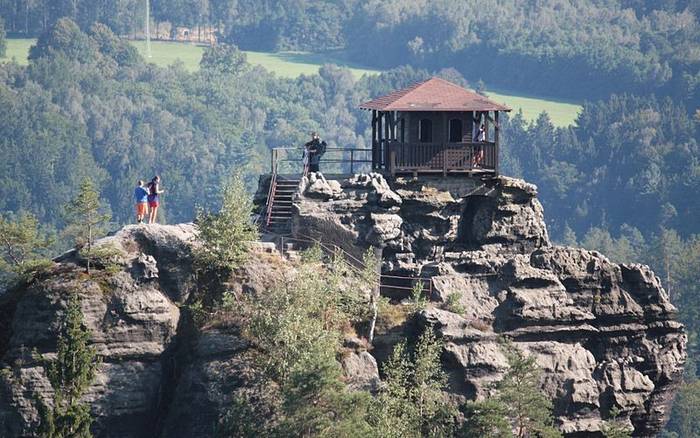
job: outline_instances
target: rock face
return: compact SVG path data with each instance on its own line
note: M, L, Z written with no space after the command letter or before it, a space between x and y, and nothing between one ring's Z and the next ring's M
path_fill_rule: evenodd
M74 253L63 256L53 275L44 280L36 281L25 290L2 297L3 316L12 315L10 330L0 334L4 338L0 358L12 373L4 373L0 382L0 437L29 436L39 418L34 401L38 397L49 401L51 388L41 365L32 358L32 350L49 355L55 351L55 333L69 293L78 291L86 325L92 333L92 341L102 359L95 383L85 397L97 419L95 432L101 436L142 436L155 433L159 425L153 422L163 402L163 388L173 371L170 359L175 346L180 314L179 305L185 301L192 289L190 243L193 233L192 225L173 226L130 226L99 242L100 246L110 246L115 253L113 272L98 271L89 277L83 274Z
M504 177L487 181L469 178L442 178L398 179L390 186L380 174L356 175L339 183L341 190L319 202L313 186L305 188L295 205L293 232L313 236L338 245L356 256L370 246L381 248L382 274L430 278L430 291L434 304L421 313L419 322L436 330L445 341L444 367L449 373L451 390L457 399L483 398L488 392L490 383L500 378L508 365L497 341L506 335L524 352L535 356L543 372L542 387L553 399L557 424L567 436L596 435L614 406L635 430L634 436L653 437L663 426L674 391L679 383L686 354L683 327L675 320L676 312L658 279L646 266L615 264L597 252L551 245L535 186L519 180ZM396 299L401 299L387 282L381 293ZM446 311L448 298L460 308Z
M240 334L240 328L232 323L207 324L197 329L181 307L191 304L189 296L202 285L194 281L192 252L195 247L195 228L191 223L173 226L147 225L127 226L112 236L100 240L96 245L111 251L108 260L99 262L89 277L84 272L83 262L74 251L58 258L52 271L28 286L0 295L0 438L32 436L39 421L38 400L51 404L52 389L42 365L35 357L36 352L49 359L55 354L58 325L70 292L78 292L85 322L101 361L95 380L84 396L94 419L92 434L101 437L214 437L235 396L245 393L252 400L264 397L253 383L259 379L250 365L250 347ZM261 251L254 253L251 262L242 268L237 282L226 286L233 293L262 294L294 268L278 254ZM343 365L347 382L351 388L374 390L379 386L377 363L360 340L345 345Z
M600 253L551 245L534 185L508 178L485 181L465 177L386 181L380 174L360 174L342 181L328 180L318 173L300 182L301 192L295 200L292 230L300 238L314 237L339 246L359 258L371 247L384 274L426 278L432 302L409 324L380 328L372 347L363 339L347 338L339 358L349 388L375 392L380 386L377 362L402 335L412 336L414 328L429 327L437 331L445 342L443 365L449 376L451 399L462 400L484 397L508 366L498 343L502 336L510 337L519 349L535 356L543 372L541 386L553 399L557 424L569 437L596 435L612 407L617 407L639 437L653 437L663 424L685 360L685 334L658 279L646 266L613 264ZM237 395L253 401L265 398L250 362L251 349L235 324L206 324L197 331L185 310L201 287L193 274L194 226L187 224L172 226L129 226L98 243L112 251L88 277L76 252L58 258L52 270L25 287L0 295L0 437L30 436L38 421L37 399L51 400L51 387L33 351L49 358L55 353L58 324L69 293L78 292L92 342L103 359L95 381L85 396L95 419L92 432L98 437L213 437ZM275 251L258 255L228 287L232 292L262 294L293 267ZM407 293L396 284L384 284L381 290L397 304Z

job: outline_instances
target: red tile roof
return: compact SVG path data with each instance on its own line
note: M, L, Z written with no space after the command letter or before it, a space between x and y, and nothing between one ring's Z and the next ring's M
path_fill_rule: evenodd
M434 77L364 103L360 105L361 109L385 111L510 111L510 108L492 101L483 96L440 78Z

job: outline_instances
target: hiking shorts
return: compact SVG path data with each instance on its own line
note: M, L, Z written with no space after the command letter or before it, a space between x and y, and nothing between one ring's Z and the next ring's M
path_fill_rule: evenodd
M149 201L148 204L149 207L152 208L157 208L159 206L159 202L157 201Z
M137 216L144 216L147 212L147 203L145 202L141 202L136 204L136 212Z

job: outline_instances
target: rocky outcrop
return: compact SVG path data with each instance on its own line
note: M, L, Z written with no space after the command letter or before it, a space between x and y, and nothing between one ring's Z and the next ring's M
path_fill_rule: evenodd
M384 274L425 278L431 303L408 323L400 318L379 321L374 345L350 336L337 356L350 389L376 392L381 385L377 367L389 348L403 336L414 336L416 328L432 328L444 339L443 365L449 377L450 398L457 401L484 397L508 367L498 342L505 336L525 353L534 355L543 372L541 386L553 399L557 424L568 436L597 435L612 406L617 408L639 437L652 437L659 431L680 378L686 354L684 329L675 319L676 312L656 276L646 266L617 264L596 252L550 244L535 186L511 178L483 180L468 177L404 179L388 182L380 174L359 174L342 181L328 180L318 173L300 181L300 194L295 198L292 231L301 239L316 238L341 247L359 259L372 247ZM0 437L30 436L38 420L37 399L51 400L51 387L35 355L55 355L58 324L69 293L78 293L92 343L102 358L96 379L85 396L95 419L93 434L102 437L170 437L215 436L230 407L240 400L265 400L266 392L249 358L253 353L236 321L216 321L213 317L195 326L187 309L203 286L193 276L194 225L129 226L98 242L105 251L92 275L84 275L84 262L75 251L59 257L51 271L27 285L0 296ZM235 296L243 293L262 294L294 269L293 264L261 243L259 252L225 288ZM396 284L387 282L380 290L393 301L399 315L406 292Z
M85 274L84 262L75 250L57 258L55 267L32 283L0 296L0 327L7 328L0 333L0 437L33 436L39 421L38 402L52 403L52 389L37 354L49 359L55 355L58 325L70 293L78 293L85 322L101 361L95 380L84 396L94 419L92 434L101 437L212 437L220 430L235 399L264 400L270 382L262 382L252 365L251 348L236 322L211 318L195 323L185 308L193 303L190 298L203 284L195 281L192 252L196 249L195 229L192 223L172 226L150 225L127 226L112 236L99 240L96 245L103 255L90 275ZM238 270L234 281L224 285L230 294L261 294L294 272L294 265L261 244L247 264ZM341 363L349 388L375 391L379 385L377 364L363 341L350 339L345 343Z
M473 399L487 396L492 382L500 378L508 366L498 341L508 336L525 353L534 355L543 372L542 386L554 402L556 422L562 431L571 436L597 435L611 408L617 407L638 436L655 437L667 417L669 405L682 373L686 341L682 326L675 321L676 311L658 280L647 266L616 264L597 252L551 245L535 186L520 180L503 177L487 181L467 177L443 178L398 179L389 185L380 174L356 175L335 185L343 189L319 202L313 185L304 188L295 205L293 232L308 234L339 245L356 254L371 246L382 249L382 274L429 277L433 304L420 314L419 324L436 330L445 342L444 366L450 377L450 390L456 399ZM387 281L381 292L395 299L401 298ZM395 339L395 330L386 335ZM376 342L382 344L381 333Z
M85 275L79 257L73 252L56 259L59 263L48 278L35 282L24 290L9 292L0 302L4 315L12 315L10 330L3 334L5 348L0 354L5 370L0 385L0 436L30 436L38 420L36 399L50 401L51 388L40 363L35 360L33 352L50 357L55 350L58 324L69 294L76 292L80 295L85 322L92 335L92 342L102 360L95 382L84 396L97 419L95 433L101 436L141 436L145 433L154 433L159 425L154 422L163 403L163 387L167 385L173 371L172 361L181 313L179 308L195 286L191 274L191 241L193 234L193 225L172 226L128 226L113 236L101 240L98 245L112 253L109 270L97 270L90 276Z

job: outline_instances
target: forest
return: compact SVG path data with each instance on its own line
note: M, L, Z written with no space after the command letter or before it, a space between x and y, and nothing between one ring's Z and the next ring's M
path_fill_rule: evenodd
M167 22L192 28L206 26L215 27L221 41L238 45L241 49L264 50L340 51L352 60L366 65L387 68L407 64L432 70L453 66L473 80L482 79L491 85L554 96L596 100L620 92L664 94L697 107L700 103L698 84L700 80L700 28L697 20L700 4L697 0L602 0L529 2L488 0L475 5L468 0L398 0L391 2L372 0L297 0L291 1L263 0L151 0L151 14L155 23ZM95 21L103 22L120 35L143 34L144 3L136 0L100 1L76 0L1 0L0 15L5 18L8 32L14 35L37 36L60 17L69 16L85 30Z
M650 263L680 310L689 335L691 356L684 402L693 403L699 391L695 382L699 338L700 217L700 33L698 1L607 1L487 2L477 8L471 2L406 0L389 3L372 0L314 1L218 1L152 0L153 19L181 25L216 27L223 43L206 50L199 72L192 73L177 65L165 69L147 63L122 37L140 33L143 23L140 1L58 1L0 0L0 55L4 49L5 36L39 36L27 66L0 63L0 157L0 229L31 214L38 222L40 235L52 241L43 252L52 255L67 248L65 205L77 194L82 180L89 179L100 193L115 228L132 220L131 191L136 180L162 174L167 192L162 210L166 222L191 221L198 208L209 209L219 204L220 187L232 170L242 171L249 189L255 186L258 173L265 172L271 147L301 145L314 129L333 147L368 147L370 117L356 107L366 99L435 75L469 86L482 79L489 85L517 88L529 92L587 99L574 126L557 129L544 113L532 124L512 113L503 124L502 173L537 183L553 240L600 250L615 261ZM314 75L285 80L247 63L241 49L339 51L352 60L391 69L382 75L355 79L350 72L328 64ZM669 436L679 432L692 414L678 407L669 426Z

